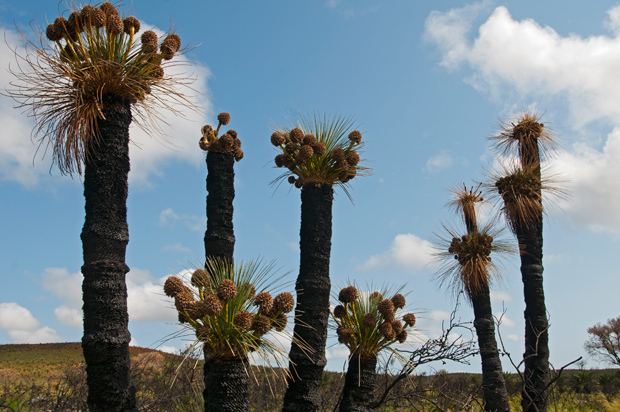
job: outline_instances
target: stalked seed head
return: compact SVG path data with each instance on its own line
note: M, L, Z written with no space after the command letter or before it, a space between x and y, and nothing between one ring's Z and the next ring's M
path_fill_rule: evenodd
M345 344L350 342L354 332L352 329L346 327L340 326L337 329L337 334L339 342Z
M305 163L307 161L311 158L314 153L313 148L309 145L303 144L297 154L296 161L301 164Z
M276 167L283 167L285 163L285 155L283 154L279 154L275 156L274 160Z
M137 18L133 16L128 16L130 17L126 17L123 21L123 29L126 34L130 34L132 29L133 29L134 34L139 32L141 26L140 22Z
M360 158L359 154L355 151L351 150L346 153L346 159L347 163L351 166L356 166L360 163Z
M192 273L191 280L192 285L193 285L197 287L206 287L208 286L210 282L208 273L204 269L200 268L196 270Z
M288 321L286 314L282 313L276 315L272 321L273 326L276 331L281 332L285 329Z
M314 146L319 142L313 134L307 134L304 136L303 143L303 144L307 145Z
M375 291L370 294L370 299L374 301L379 302L382 300L383 300L383 296L381 292L377 291Z
M297 179L294 185L295 185L296 188L302 188L304 184L304 181L300 178L301 179Z
M263 313L269 313L273 306L273 299L269 292L263 291L256 295L254 299L254 304L259 307L259 311Z
M395 313L395 309L394 304L390 299L384 299L378 304L377 308L378 310L386 321L390 321L394 320Z
M403 330L403 326L401 321L397 320L394 320L391 322L392 326L392 327L396 335L397 335Z
M114 5L109 2L104 2L104 3L99 6L99 7L106 15L107 16L114 15L118 15L118 11Z
M314 151L317 155L321 155L325 153L326 149L325 143L318 141L317 143L312 146Z
M244 151L239 148L237 148L236 150L235 148L233 155L235 159L237 162L243 159L244 155Z
M345 153L343 149L339 147L333 149L332 154L333 159L338 163L346 162L346 158ZM341 166L340 166L338 167L343 167Z
M157 49L158 36L157 35L154 31L149 30L144 32L141 36L142 49L146 52L145 48L148 48L148 52L155 52Z
M393 340L395 337L395 333L393 329L392 325L390 322L386 321L381 324L379 329L382 335L388 340Z
M175 53L178 52L181 46L181 37L174 33L171 33L166 36L163 41L163 44L167 44L168 45L172 48Z
M245 331L249 330L252 326L253 319L253 315L250 313L246 311L242 311L238 313L237 313L234 318L234 324L243 331Z
M407 331L403 329L398 333L397 337L396 337L399 343L401 343L401 344L406 342L408 335Z
M62 38L62 31L57 25L53 24L49 24L46 29L46 37L51 41L60 41Z
M207 137L205 136L204 136L200 138L199 143L199 147L204 151L208 151L209 147L210 147L210 143Z
M208 294L204 296L202 301L207 315L213 316L218 315L222 311L223 307L222 303L216 295L212 294Z
M94 23L95 8L90 5L86 5L81 9L80 14L81 20L83 25L87 27L93 25Z
M95 8L92 15L92 23L96 28L100 28L105 26L106 24L106 15L104 11L99 8Z
M360 144L362 139L362 134L357 130L353 130L353 131L349 133L348 137L350 141L354 144Z
M294 306L294 299L291 293L287 292L282 292L275 297L273 301L273 310L277 313L288 313L292 311Z
M231 279L223 279L217 288L217 295L222 301L227 301L235 297L237 293L236 287L234 283Z
M396 293L391 299L396 309L401 309L405 307L406 301L405 297L401 294L400 293Z
M407 326L412 327L414 327L416 322L416 318L415 314L411 313L408 313L403 316L403 320Z
M174 297L180 293L180 292L186 288L182 280L176 276L171 276L166 279L164 286L164 291L166 295L170 297Z
M271 322L268 317L260 313L254 316L251 328L257 336L262 336L269 332L271 328Z
M230 121L231 117L229 113L225 112L222 112L218 114L217 119L220 124L224 125L228 125Z
M295 184L297 179L295 178L297 177L290 175L292 176L289 176L287 180L289 184Z
M290 137L292 142L297 143L302 143L303 141L304 136L305 136L303 131L299 128L295 128L290 131Z
M234 151L235 145L235 138L231 135L228 133L226 133L221 136L219 140L221 145L222 150L226 153L230 153Z
M122 19L116 14L112 14L107 16L106 27L108 33L114 34L118 34L122 33L124 29L124 25Z
M346 314L346 310L344 306L342 305L338 305L334 307L333 313L334 317L339 319L343 318Z
M367 313L364 317L363 324L368 327L373 327L375 326L377 321L376 316L372 313Z
M281 131L275 131L271 136L271 141L272 145L277 146L275 147L283 145L286 141L286 139L284 135Z
M160 52L163 59L167 60L171 60L174 56L175 52L173 48L169 45L161 43L160 48Z
M345 303L350 303L354 301L359 297L359 293L358 291L354 286L350 285L342 289L339 293L338 299L342 302Z
M81 17L81 13L77 11L73 11L70 15L67 22L67 29L71 32L79 33L83 32L83 26Z

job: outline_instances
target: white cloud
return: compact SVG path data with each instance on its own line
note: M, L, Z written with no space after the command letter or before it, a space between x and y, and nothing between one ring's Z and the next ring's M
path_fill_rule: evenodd
M583 36L574 34L563 36L550 27L541 25L532 19L515 20L504 6L496 7L480 25L472 38L476 21L488 7L488 2L476 4L443 12L432 12L426 20L426 37L441 51L441 65L451 70L467 68L466 81L480 91L505 104L512 111L515 106L541 106L549 113L551 108L559 113L550 116L565 119L568 132L562 135L564 141L578 142L566 145L569 150L560 150L549 166L556 171L570 195L569 200L560 203L572 219L596 231L620 233L620 185L614 177L619 174L620 138L620 84L616 79L620 65L620 5L610 9L604 23L612 34ZM612 129L602 147L597 138L589 137L585 143L577 137L593 135L586 129L591 126L609 127L611 123Z
M59 321L64 324L70 326L78 327L82 326L83 322L83 318L81 310L75 308L71 308L63 305L54 309L54 314Z
M368 260L361 265L360 270L372 270L394 264L408 268L419 269L424 267L432 263L434 252L433 245L428 241L413 234L397 234L394 239L391 248L387 251L381 254L371 256Z
M176 243L172 244L164 245L163 248L164 250L169 252L184 253L190 253L191 249L185 245L180 243Z
M450 313L444 310L432 310L429 315L429 318L434 321L442 321L450 319Z
M130 182L148 183L150 177L161 173L162 166L174 159L198 165L205 155L198 148L200 129L211 110L207 81L210 76L209 68L182 55L174 58L179 64L169 68L167 74L180 74L194 78L192 87L195 91L188 92L200 108L196 111L181 108L180 113L175 114L165 111L158 113L163 120L159 132L145 133L134 121L130 127L131 141L130 145L131 169L129 176ZM32 121L26 114L14 109L15 102L8 97L0 95L0 122L3 126L3 131L0 135L0 181L14 181L26 186L35 186L44 178L49 178L50 154L43 145L37 153L38 143L31 140ZM21 46L22 42L20 35L9 29L0 26L0 63L0 89L5 91L13 79L8 67L16 69L15 58L12 50ZM162 33L159 29L154 28L157 32ZM19 49L22 55L24 49Z
M51 292L57 297L64 301L68 306L75 307L81 307L82 301L82 291L81 287L83 275L79 272L75 273L70 273L66 268L45 268L42 280L43 287Z
M490 298L492 302L509 302L513 299L512 298L510 294L504 291L491 291L490 294Z
M435 173L449 168L453 166L454 160L449 152L445 151L441 151L428 159L425 165L425 169L431 173Z
M161 211L159 217L159 221L161 225L166 226L172 226L178 222L182 223L187 229L194 231L200 231L205 230L206 226L206 222L204 217L200 217L195 215L187 214L183 214L177 213L174 209L170 208L166 208Z
M13 343L42 343L57 342L61 340L55 330L49 327L41 325L28 309L14 302L4 302L0 304L0 329L5 331Z

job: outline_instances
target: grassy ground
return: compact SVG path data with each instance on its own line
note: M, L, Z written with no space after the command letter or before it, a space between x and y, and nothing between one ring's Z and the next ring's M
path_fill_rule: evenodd
M80 343L60 343L32 345L0 345L0 410L21 411L85 411L86 384ZM181 357L145 348L131 347L130 351L132 362L132 379L137 389L137 397L140 411L202 411L202 366L200 361L189 361L179 367ZM380 411L480 411L480 374L438 372L431 375L416 375L395 388L390 399ZM565 371L553 390L549 411L593 412L597 411L620 412L620 369L598 370L577 369ZM274 371L253 367L254 376L250 387L252 411L279 411L285 386L283 380L268 379ZM342 373L326 372L323 381L324 410L332 410L338 401L343 381ZM520 383L516 374L505 374L513 411L519 411ZM385 382L385 377L380 377L381 385Z

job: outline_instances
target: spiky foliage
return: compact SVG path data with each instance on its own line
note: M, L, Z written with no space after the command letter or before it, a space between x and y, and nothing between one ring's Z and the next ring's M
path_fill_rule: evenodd
M273 182L286 180L297 187L315 184L344 185L357 176L366 172L367 168L361 165L359 152L363 145L361 133L356 130L351 131L352 122L342 117L315 116L310 119L303 118L297 126L289 130L276 130L271 137L271 142L278 150L275 160L276 167L288 169Z
M498 275L497 267L491 258L492 253L500 254L513 252L510 243L497 238L502 233L491 222L479 229L476 213L476 205L484 201L479 188L465 188L454 190L454 199L451 203L457 210L463 219L466 227L465 233L461 235L455 230L446 228L447 236L440 238L440 243L437 247L438 251L437 257L442 261L439 274L439 278L442 284L447 284L457 292L464 289L470 298L486 288L490 283L493 275Z
M334 320L339 342L347 346L352 353L364 357L376 357L382 350L389 350L397 342L402 343L406 341L408 332L415 324L415 315L411 313L401 314L397 312L405 306L405 297L397 292L389 299L378 298L378 296L388 296L390 291L386 290L379 292L360 292L353 284L342 289L339 294L340 304L336 306L332 315ZM394 305L393 300L398 301L399 309Z
M217 153L228 154L234 157L236 161L240 161L244 157L244 153L241 147L241 142L235 130L231 129L219 136L221 126L229 124L231 117L229 113L223 112L217 116L218 124L216 128L214 128L207 124L201 128L202 136L199 142L199 146L203 150Z
M510 122L502 126L502 130L493 139L497 148L502 154L507 155L517 154L523 166L533 166L540 165L540 161L553 147L554 139L537 115L527 113L520 116L516 121Z
M273 271L273 264L264 265L255 261L231 264L227 259L212 258L208 260L204 269L198 269L192 277L194 280L191 285L185 284L177 277L171 277L166 280L164 287L165 293L175 299L175 306L186 325L195 331L197 339L204 344L205 353L211 358L221 359L236 358L244 359L251 353L270 361L280 362L283 357L282 348L269 339L269 332L273 329L283 331L287 321L287 315L293 309L293 296L286 291L277 295L269 309L265 311L264 298L268 293L267 289L274 287L274 280L270 278Z
M99 139L98 120L104 118L103 111L109 98L130 102L133 107L133 115L139 126L148 129L157 128L158 110L162 108L178 112L180 108L193 106L178 87L187 85L189 80L178 76L166 76L169 67L176 64L167 62L179 49L176 44L177 35L171 34L163 39L161 53L157 52L158 35L147 30L142 36L142 41L138 41L136 35L140 29L140 21L132 16L122 19L113 4L105 3L98 7L88 5L80 10L73 10L67 20L61 16L48 26L45 32L48 42L42 39L38 44L30 42L24 54L15 51L18 69L12 71L15 78L7 92L24 109L35 119L34 133L42 144L50 145L53 150L54 160L62 173L81 173L83 161L93 149L93 143Z

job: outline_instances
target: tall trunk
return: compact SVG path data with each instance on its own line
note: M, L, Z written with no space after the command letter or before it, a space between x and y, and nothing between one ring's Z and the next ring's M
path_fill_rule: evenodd
M233 222L234 178L234 156L213 152L208 152L206 159L208 173L206 181L207 196L206 203L207 227L204 238L205 252L205 260L212 258L223 258L233 262L234 247L235 241ZM213 362L204 361L203 376L205 387L203 394L205 405L205 410L218 410L207 407L209 398L213 399L216 395L208 396L208 391L218 391L216 387L209 386L209 382L213 385L223 385L225 384L208 377L219 371L211 371ZM246 387L244 398L247 404L247 389ZM205 353L205 361L209 355Z
M128 326L127 295L125 276L129 269L125 262L125 253L129 237L126 214L127 180L130 167L128 150L129 136L129 126L132 119L129 102L108 101L104 110L105 120L99 121L100 138L85 161L84 189L85 205L85 222L81 234L84 264L81 269L84 277L82 287L83 294L84 330L82 345L86 365L88 389L88 403L90 411L120 411L135 410L135 389L130 387L129 370L130 363L128 346L130 341Z
M248 393L249 381L248 373L245 368L244 364L248 365L247 359L236 358L220 359L209 359L205 353L206 363L211 365L204 370L208 372L204 379L206 385L203 395L205 403L205 411L210 412L240 412L249 410L249 397Z
M331 185L305 185L301 191L300 263L299 275L296 282L297 304L295 311L294 337L289 356L291 377L285 394L283 411L319 411L321 404L320 387L323 370L326 364L325 351L329 311L330 285L329 269L331 245L333 188ZM313 349L311 353L304 352L297 340Z
M475 318L474 324L477 334L482 364L482 382L484 401L484 411L503 412L509 410L508 396L504 377L495 335L494 321L492 310L488 285L485 285L484 288L475 295L471 297Z
M352 354L350 358L348 368L345 379L342 398L339 410L342 412L368 412L374 410L371 406L374 400L374 395L376 383L376 368L377 360L376 356L370 357L363 357L357 354Z
M549 364L548 323L543 284L542 249L543 245L542 228L542 214L537 220L526 226L522 225L516 227L521 257L521 271L524 288L525 309L524 313L525 323L525 345L524 362L525 368L524 372L525 384L522 393L522 406L524 411L531 411L542 412L547 410L547 393L546 388L549 381Z
M232 155L213 152L208 152L206 160L208 172L206 186L208 194L206 203L207 227L204 238L205 252L206 258L214 257L229 258L232 262L235 240L233 225L233 202L235 194L234 187L234 159Z

